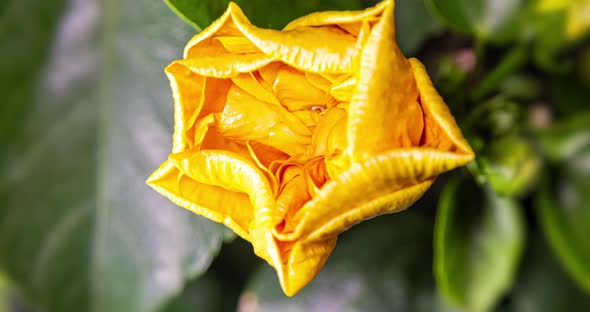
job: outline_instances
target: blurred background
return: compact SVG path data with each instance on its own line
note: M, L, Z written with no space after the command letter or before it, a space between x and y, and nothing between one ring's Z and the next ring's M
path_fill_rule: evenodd
M406 55L421 58L478 156L468 167L446 174L410 210L364 222L345 233L320 275L294 299L283 296L273 270L254 255L251 246L221 226L175 206L145 185L146 178L169 155L173 125L173 105L164 66L181 55L185 42L225 11L226 0L4 0L0 1L0 255L0 312L46 312L338 311L590 311L590 39L590 0L396 0L397 40ZM374 5L376 1L348 0L236 0L255 25L279 29L294 18L318 10L359 9Z

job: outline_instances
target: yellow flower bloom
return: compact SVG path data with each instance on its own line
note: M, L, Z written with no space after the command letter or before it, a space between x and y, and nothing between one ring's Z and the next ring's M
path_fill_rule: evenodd
M184 50L184 59L175 61L165 69L172 86L175 105L175 128L172 154L148 180L148 184L178 205L227 226L253 245L255 253L276 269L281 286L287 295L294 295L317 275L336 243L337 235L359 222L382 214L400 211L415 202L430 186L437 175L467 163L475 156L463 137L448 109L434 88L422 64L416 59L406 59L396 45L393 21L394 2L389 0L363 11L314 13L291 22L281 31L257 28L250 23L236 4L231 3L224 15L190 41Z

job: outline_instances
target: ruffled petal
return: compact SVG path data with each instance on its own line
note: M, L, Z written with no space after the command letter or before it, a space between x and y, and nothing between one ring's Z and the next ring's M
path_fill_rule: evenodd
M274 61L273 57L261 53L249 54L236 54L226 53L228 54L204 55L182 60L176 61L172 64L176 63L181 64L196 74L209 77L222 78L229 78L242 73L248 73L256 70Z
M175 128L173 138L173 153L177 153L192 148L201 142L195 140L195 127L197 121L207 115L222 111L227 93L232 82L224 79L207 78L196 74L192 72L183 65L177 63L173 63L166 68L166 73L170 81L174 102L174 112Z
M338 234L359 222L378 215L398 211L406 208L414 202L426 191L437 175L463 165L472 160L473 155L468 155L423 148L411 148L409 149L398 149L374 156L363 162L355 162L347 170L326 183L319 194L298 211L298 215L294 217L299 226L294 231L280 236L281 240L288 241L302 239L322 239Z
M148 179L147 184L179 206L187 209L197 214L217 222L223 223L244 239L250 240L248 227L253 218L253 207L247 194L242 192L231 191L222 187L198 182L186 175L176 167L174 161L168 159Z
M387 7L393 5L392 0L388 0L380 3L373 7L360 11L329 11L312 13L291 22L283 29L286 30L290 30L302 27L334 25L343 25L357 24L366 20L371 20L379 17Z
M251 140L268 145L290 155L305 153L311 144L311 134L308 128L296 117L290 113L281 105L268 103L260 100L234 85L228 90L227 102L222 113L218 117L217 127L222 134L227 137L245 142Z
M411 58L410 61L411 67L418 87L421 105L424 112L424 146L438 149L444 151L452 151L468 155L472 158L474 153L470 146L463 136L454 118L451 114L449 109L434 87L422 63L416 59Z
M226 12L210 26L190 40L185 49L185 59L190 59L192 63L189 67L200 72L205 75L217 77L225 77L237 73L250 71L264 62L268 63L273 60L280 60L298 69L316 72L352 72L352 60L358 52L355 37L339 27L304 27L283 31L264 29L253 26L240 9L235 3L230 3ZM246 38L252 43L240 42L236 37ZM226 37L234 37L228 41Z
M336 245L337 237L333 236L322 240L304 240L293 242L278 242L279 246L284 250L289 250L283 257L285 260L277 270L281 287L287 296L293 296L305 286L318 274L325 263L328 257Z
M371 30L362 51L356 87L350 103L348 125L348 146L347 153L353 161L361 161L365 158L395 148L415 146L413 138L418 137L418 142L421 133L415 134L415 129L421 129L421 123L422 113L419 106L416 102L418 98L418 92L409 61L405 58L394 40L395 36L393 21L393 2L385 1L383 9L383 13L380 20Z
M284 66L279 69L273 85L273 90L279 99L282 105L286 106L289 111L293 111L309 109L315 106L321 106L325 108L330 103L334 101L328 93L316 87L308 81L304 72L299 71L288 66Z

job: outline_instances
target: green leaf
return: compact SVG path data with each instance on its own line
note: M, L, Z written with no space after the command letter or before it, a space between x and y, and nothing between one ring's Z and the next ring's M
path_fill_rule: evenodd
M209 24L212 22L211 18L208 3L211 1L187 0L164 0L173 11L186 22L195 28L200 31Z
M540 233L536 233L535 237L529 245L527 254L523 262L523 271L519 278L512 294L511 307L511 311L518 312L554 312L558 311L579 312L585 312L590 310L590 296L584 293L572 282L551 253L547 245L540 237Z
M452 28L456 31L468 34L472 34L485 41L505 41L513 39L517 33L517 27L519 23L519 17L524 4L524 0L426 0L433 13L439 17L440 21Z
M329 10L357 10L361 8L360 0L308 0L304 1L292 0L281 1L269 0L234 0L242 9L244 13L252 23L260 27L280 29L292 20L313 12ZM216 19L223 14L231 0L214 0L210 1L188 0L165 0L174 11L182 18L198 29L203 29Z
M590 145L590 128L587 127L590 122L590 112L581 112L576 115L561 121L542 131L538 135L540 146L547 158L554 162L571 162L572 158L576 157L585 148Z
M311 283L293 298L288 298L282 293L274 270L265 264L253 279L240 300L239 311L307 311L311 312L330 311L404 311L408 312L419 311L433 311L437 306L437 298L431 274L431 260L432 224L411 211L377 218L358 225L343 234L333 253L320 273Z
M543 186L537 195L536 202L538 213L543 230L552 248L567 271L587 293L590 293L590 210L587 205L590 201L590 143L586 145L581 151L566 162L553 178L546 177Z
M30 97L22 96L15 91L7 105L27 107L6 133L19 133L6 150L2 149L0 185L0 268L6 271L32 301L43 307L45 311L144 312L156 311L171 297L180 292L186 279L196 277L207 268L220 247L225 231L222 227L175 206L145 185L146 178L165 159L170 150L173 123L172 98L163 69L170 61L181 56L182 47L192 34L161 2L145 0L71 0L64 10L44 10L46 0L27 0L29 11L16 10L24 2L12 1L4 9L16 8L13 13L2 16L21 26L19 36L43 40L50 32L51 44L40 62L32 39L19 50L23 57L34 57L33 63L45 65L25 75L33 87L19 92L35 91ZM32 21L58 19L52 15L61 16L57 28L28 27ZM10 32L2 32L3 36L18 36Z
M517 269L524 243L524 226L521 208L516 201L498 196L489 190L481 191L469 180L456 177L448 183L440 198L435 228L435 250L434 259L435 277L442 295L449 302L471 311L490 311L511 286Z
M397 0L395 8L396 39L402 51L407 55L411 55L417 52L418 48L432 35L442 31L443 27L434 17L430 11L426 7L425 1L421 0Z
M484 169L487 182L494 191L500 195L513 197L522 196L531 189L537 182L542 166L542 160L530 141L525 138L518 136L508 136L491 141L487 144L483 155L480 155L480 163Z

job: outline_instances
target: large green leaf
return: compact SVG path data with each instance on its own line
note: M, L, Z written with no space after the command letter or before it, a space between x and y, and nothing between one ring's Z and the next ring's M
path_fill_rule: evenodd
M2 22L21 26L19 34L2 30L0 42L18 42L18 36L29 38L14 55L19 55L40 67L23 74L24 83L34 87L15 90L6 105L28 108L25 113L17 114L7 133L11 135L0 159L0 265L24 290L28 297L48 311L144 312L155 311L166 301L181 290L185 280L196 276L206 269L220 246L224 233L223 228L173 205L145 185L146 178L166 157L170 149L173 116L170 91L163 70L168 61L181 56L182 47L193 33L159 1L139 0L70 0L63 10L45 10L45 0L11 1L3 9ZM56 20L60 17L58 27L27 27L37 20ZM14 73L31 70L30 65L14 69ZM36 39L51 46L38 47ZM25 2L29 10L19 10ZM11 58L2 54L2 61ZM2 81L12 81L3 75ZM52 33L51 40L43 39Z
M435 276L442 295L447 300L470 311L490 311L511 286L517 269L524 243L524 228L521 208L516 201L498 196L489 190L483 191L478 189L473 182L457 177L448 184L442 194L439 204L435 230Z
M457 31L474 35L484 40L501 41L512 39L515 37L519 18L524 2L523 0L426 0L432 10L439 18L444 23Z
M308 0L304 1L296 0L287 0L283 1L269 0L234 0L242 9L251 22L260 27L267 27L279 29L286 25L290 21L307 14L318 11L331 10L353 10L360 9L361 5L361 0ZM174 11L181 17L198 29L205 28L225 11L230 0L214 0L210 1L190 0L165 0Z
M410 211L378 218L358 225L342 235L333 253L320 273L311 283L293 298L288 298L282 293L274 270L266 265L256 274L240 300L240 308L244 311L305 311L309 312L338 311L352 312L357 311L434 311L438 303L431 270L432 223Z
M567 271L586 292L590 293L590 210L588 205L590 201L590 142L576 155L571 157L561 168L554 178L550 180L546 177L545 183L537 195L537 207L542 227L552 248Z

